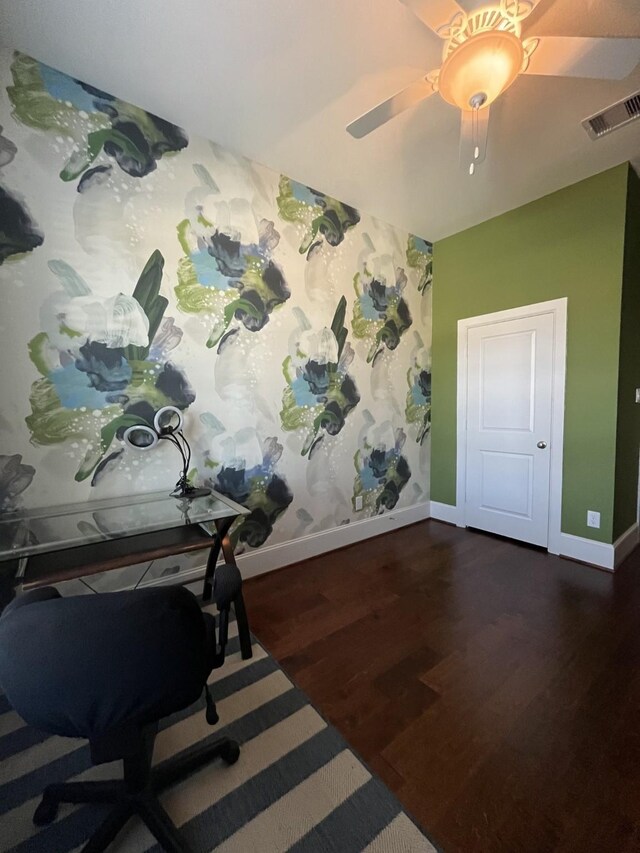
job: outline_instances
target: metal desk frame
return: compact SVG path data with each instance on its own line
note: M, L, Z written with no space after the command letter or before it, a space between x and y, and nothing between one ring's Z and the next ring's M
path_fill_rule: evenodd
M246 508L213 491L211 495L230 509L229 514L204 521L189 522L129 535L108 535L83 544L68 546L53 543L51 548L39 545L19 547L16 555L9 549L0 552L0 582L6 587L28 589L82 577L168 556L209 549L202 594L203 603L212 600L215 571L221 551L225 562L235 564L235 557L229 535L230 528L236 519L249 513ZM234 603L242 659L248 659L252 656L250 635L245 605L241 590ZM121 508L131 504L131 498L117 498L91 504L62 506L53 508L59 515L71 514L81 506L89 513L94 508ZM11 521L21 517L17 514L3 516ZM158 492L158 499L171 497ZM37 514L39 510L31 510L31 514ZM139 497L151 499L152 495Z

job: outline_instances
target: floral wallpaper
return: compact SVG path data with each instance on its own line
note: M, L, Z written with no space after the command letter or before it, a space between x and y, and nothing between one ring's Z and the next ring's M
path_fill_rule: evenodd
M147 262L130 296L120 293L105 299L96 299L86 283L64 262L50 263L49 268L60 280L63 289L53 293L42 319L43 329L28 344L29 357L41 377L32 384L30 396L31 413L25 419L33 444L46 446L71 441L72 447L80 441L86 444L86 451L75 475L77 482L92 476L92 486L124 451L122 446L109 452L127 427L144 422L152 424L155 410L168 404L184 410L196 399L183 371L170 360L170 353L180 342L183 334L171 318L163 318L169 301L159 294L164 264L163 255L156 249Z
M237 552L293 539L428 499L431 392L431 245L425 239L402 232L322 192L227 151L129 103L19 53L0 52L0 346L3 364L0 454L0 509L6 510L172 488L180 465L168 446L144 454L125 447L121 437L130 424L153 421L155 411L166 404L181 408L194 453L191 476L246 505L251 512L231 533Z

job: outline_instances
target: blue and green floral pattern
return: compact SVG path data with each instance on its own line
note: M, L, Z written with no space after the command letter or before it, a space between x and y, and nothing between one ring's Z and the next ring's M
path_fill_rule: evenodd
M407 380L408 390L406 398L405 415L407 423L416 429L416 440L420 445L424 442L431 429L431 379L430 356L419 339L419 345L413 357L413 362L407 372Z
M283 363L283 371L287 386L284 392L281 414L282 427L286 430L301 430L307 433L302 448L302 455L311 454L323 439L324 433L334 437L342 430L347 416L358 404L360 397L355 383L348 370L354 356L353 350L347 342L347 330L344 323L347 302L343 295L338 305L330 328L324 328L317 334L307 335L305 340L300 342L295 357L288 356Z
M301 254L307 253L307 258L324 242L332 247L336 247L344 240L346 231L360 222L360 214L356 209L329 196L297 182L283 175L280 180L277 202L280 215L286 222L301 223L306 227L306 233L298 249Z
M31 413L26 419L33 443L46 446L68 441L85 455L74 477L79 482L89 477L103 462L116 437L122 435L127 426L144 422L152 426L155 410L167 404L186 410L196 397L184 374L169 358L171 350L179 343L182 334L164 314L168 300L159 294L164 260L160 252L156 250L148 260L131 296L120 293L107 300L96 300L83 280L62 262L52 265L65 287L48 303L47 330L40 332L29 342L29 357L41 376L32 385L30 397Z
M433 248L431 243L421 238L414 235L409 235L407 243L406 256L407 266L419 272L418 292L423 293L427 292L431 287L433 279Z
M16 53L12 66L13 84L7 90L14 109L13 116L27 126L52 133L74 144L60 173L61 180L70 181L80 178L77 190L81 192L113 168L114 161L121 170L131 177L141 178L157 168L157 161L165 154L182 150L189 143L185 133L178 127L154 115L60 72L21 53Z
M240 520L231 530L230 537L234 548L245 545L255 549L264 544L271 534L276 521L286 510L293 500L293 496L284 477L275 470L284 449L275 437L268 437L262 445L262 462L247 469L245 460L232 460L221 465L214 480L209 481L216 490L249 509L249 515Z
M178 284L175 290L180 310L189 313L214 318L206 343L207 347L221 346L238 333L241 326L251 332L258 332L267 324L273 311L291 296L281 268L274 260L272 254L281 239L272 222L262 220L258 226L258 240L254 242L243 242L243 235L230 229L223 230L205 218L201 212L193 220L185 219L178 225L178 238L184 254L178 265Z
M403 334L412 325L412 316L403 294L407 281L403 268L397 268L395 282L389 285L383 276L373 274L366 264L363 270L354 276L354 286L356 298L354 305L352 325L354 337L368 341L369 347L367 362L372 363L386 349L392 351L396 349Z
M64 503L174 488L177 462L166 441L146 453L129 452L121 440L128 425L152 422L159 407L172 404L185 412L185 431L193 451L189 475L245 504L250 512L230 533L238 551L282 543L429 500L432 245L317 190L181 130L175 125L25 55L0 48L0 316L4 322L0 354L12 380L5 383L0 420L0 504L6 508ZM352 501L362 495L363 509Z
M407 459L401 452L406 440L406 434L399 428L395 434L395 443L389 447L383 444L373 447L365 440L364 446L357 451L354 457L354 463L356 471L353 494L354 509L356 497L362 497L363 509L375 514L394 508L398 502L401 492L412 476Z

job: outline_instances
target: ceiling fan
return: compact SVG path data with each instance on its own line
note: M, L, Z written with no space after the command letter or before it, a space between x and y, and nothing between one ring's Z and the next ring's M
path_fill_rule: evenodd
M425 24L444 40L442 65L347 125L348 132L356 138L361 138L400 113L437 93L446 101L461 110L460 165L472 175L485 157L490 105L513 84L520 74L607 79L621 79L629 75L640 60L640 38L522 37L522 23L538 4L539 0L500 0L468 13L454 0L400 0Z

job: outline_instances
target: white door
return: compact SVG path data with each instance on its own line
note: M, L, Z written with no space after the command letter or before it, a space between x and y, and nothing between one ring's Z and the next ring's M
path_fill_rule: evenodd
M534 544L547 546L549 525L550 452L554 354L554 313L543 314L474 326L467 330L467 394L465 524Z

